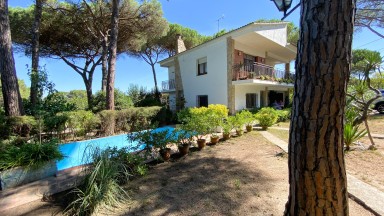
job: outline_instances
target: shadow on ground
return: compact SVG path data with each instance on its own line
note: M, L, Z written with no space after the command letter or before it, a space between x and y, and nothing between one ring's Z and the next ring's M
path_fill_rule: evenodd
M230 157L224 158L216 157L214 153L214 147L206 147L203 154L195 153L175 163L170 163L160 164L155 169L151 170L151 174L145 177L136 180L126 187L130 191L135 204L127 206L129 210L119 215L189 215L212 214L223 215L234 214L237 212L242 212L241 208L247 202L247 208L255 208L256 211L259 206L249 204L250 200L261 196L260 194L269 190L273 187L272 180L265 177L263 171L259 170L256 166L252 169L245 163L235 160Z

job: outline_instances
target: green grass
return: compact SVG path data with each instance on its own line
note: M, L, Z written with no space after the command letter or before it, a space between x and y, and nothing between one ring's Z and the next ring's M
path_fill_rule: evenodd
M289 136L289 132L288 130L284 130L276 129L269 128L268 131L269 132L282 140L288 142Z

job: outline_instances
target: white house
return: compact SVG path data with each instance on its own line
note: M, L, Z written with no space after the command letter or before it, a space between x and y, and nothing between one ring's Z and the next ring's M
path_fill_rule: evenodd
M293 89L293 85L287 81L290 77L289 64L296 56L297 48L287 42L287 23L282 22L278 23L251 23L193 48L186 50L180 35L177 40L177 50L176 55L161 61L160 66L168 68L168 80L162 82L162 91L169 94L171 110L177 110L185 103L185 107L193 107L206 106L210 104L224 104L229 108L231 113L241 109L268 106L275 102L284 103L287 99L289 89ZM275 64L285 64L285 71L275 69Z

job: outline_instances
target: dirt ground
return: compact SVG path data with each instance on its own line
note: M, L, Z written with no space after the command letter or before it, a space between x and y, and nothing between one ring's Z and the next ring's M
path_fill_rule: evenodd
M234 138L226 142L221 142L215 146L208 146L201 151L197 151L175 162L168 162L157 165L151 168L148 175L130 182L126 187L131 197L130 202L125 204L106 214L111 215L212 215L282 215L288 195L288 172L286 155L281 156L281 150L264 139L256 130L238 138ZM50 203L34 202L29 205L18 208L18 212L15 211L9 215L49 215L60 210L60 206ZM355 216L374 215L350 199L350 215Z
M351 151L346 152L345 157L347 173L348 172L353 175L359 179L371 185L384 192L384 139L374 138L374 142L377 150L372 151L367 149L370 145L370 141L367 136L359 140L360 144L351 146ZM378 114L370 116L368 123L372 134L384 134L384 115ZM274 129L269 129L269 133L270 132L281 139L287 141L288 139L288 131L284 130ZM282 122L284 123L279 123L278 127L282 127L286 128L289 127L289 122ZM359 128L364 129L363 124Z

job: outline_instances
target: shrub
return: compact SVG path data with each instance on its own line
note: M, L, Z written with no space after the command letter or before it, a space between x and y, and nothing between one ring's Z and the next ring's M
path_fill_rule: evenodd
M115 122L116 111L112 110L104 110L98 113L100 120L100 130L101 134L105 136L109 136L114 134Z
M133 104L131 98L123 92L118 89L115 89L114 93L115 101L115 110L119 110L126 109L133 106ZM92 103L92 111L96 113L101 111L105 109L106 105L106 92L100 91L94 95L94 97Z
M12 117L8 117L8 127L10 128L11 134L20 136L25 137L29 137L32 130L35 129L36 129L36 120L31 116L14 116Z
M184 108L177 112L177 119L178 123L182 123L181 124L188 122L187 121L191 116L190 108Z
M289 120L291 115L291 109L289 108L285 108L287 109L280 110L276 110L277 114L278 114L278 118L277 122L285 122Z
M359 126L353 126L352 124L348 123L344 125L344 142L346 146L346 151L350 150L350 145L363 137L368 133L366 130L363 130L359 131Z
M44 122L45 130L48 132L55 132L58 134L60 134L65 131L66 127L66 122L67 122L69 118L67 112L61 112L63 113L58 113L55 115L51 116L47 116L44 118Z
M54 139L44 143L24 143L19 147L12 145L3 145L2 150L0 153L0 170L8 169L13 167L20 166L24 166L32 168L37 168L47 162L54 160L59 160L63 158L63 156L58 147L58 140Z
M68 112L65 114L69 117L67 122L69 129L70 127L74 135L81 136L85 135L94 129L99 121L98 117L90 111L80 110L76 111Z
M222 127L223 131L224 134L228 134L235 128L234 124L235 118L234 116L230 116L227 118L223 121L222 121L220 126Z
M190 116L185 119L186 123L182 125L182 129L192 131L196 133L196 137L199 139L203 139L204 135L208 134L210 131L208 108L206 107L201 107L199 108L191 108L189 109L190 113Z
M92 154L93 162L90 167L84 170L86 174L84 181L80 186L72 191L75 198L66 209L65 212L69 215L92 215L102 209L110 207L114 207L118 205L127 198L127 194L119 184L128 182L129 172L125 164L114 156L115 150L111 149L107 149L103 151L97 150L92 150Z
M266 129L276 123L277 119L278 119L278 115L275 109L270 107L263 107L255 116L258 121L259 121L259 125L264 129Z
M136 131L142 128L142 125L149 125L153 120L159 112L161 109L161 107L132 107L127 109L116 111L116 125L115 132L119 132L123 131L126 132L131 131Z
M236 130L237 131L242 131L243 129L243 127L246 122L245 115L240 112L239 112L235 114L235 116L231 119L234 127Z
M240 117L247 126L252 126L255 120L255 116L249 111L247 110L243 110L238 113L235 115L239 115Z

